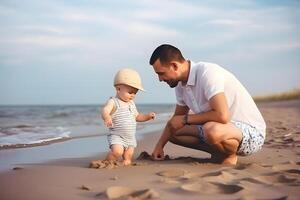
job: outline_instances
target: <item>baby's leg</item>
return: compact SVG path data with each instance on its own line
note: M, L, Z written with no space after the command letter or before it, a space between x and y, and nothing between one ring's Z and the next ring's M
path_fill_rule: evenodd
M131 163L131 162L133 155L134 151L134 147L127 147L129 148L125 149L123 156L124 161L123 162L124 165L130 165Z
M123 155L124 151L124 147L122 145L116 144L112 144L110 148L111 150L108 154L106 158L107 160L114 161L119 159L119 157L120 157Z

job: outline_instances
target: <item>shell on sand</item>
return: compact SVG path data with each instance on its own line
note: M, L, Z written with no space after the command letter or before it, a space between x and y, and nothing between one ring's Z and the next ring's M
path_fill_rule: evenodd
M136 191L132 189L127 187L121 186L112 186L106 189L106 195L108 199L115 199L119 198L123 196L129 195L135 192Z
M170 178L174 178L183 176L185 173L185 171L181 169L171 169L163 171L157 173L157 175Z
M20 167L14 167L13 170L22 170L24 168Z
M81 189L84 190L90 191L91 189L89 186L83 185L82 184Z

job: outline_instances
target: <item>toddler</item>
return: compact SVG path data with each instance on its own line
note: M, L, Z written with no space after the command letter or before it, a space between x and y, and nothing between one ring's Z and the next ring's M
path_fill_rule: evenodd
M151 112L147 114L142 114L138 112L135 105L134 100L136 93L140 90L144 91L141 83L141 79L138 73L131 69L126 68L118 71L114 79L114 86L116 90L116 96L109 99L105 105L102 110L102 118L106 126L109 127L108 141L110 150L106 158L107 160L112 161L118 160L122 155L123 159L123 165L130 165L134 151L134 150L137 145L135 134L136 132L136 122L142 122L150 120L155 118L155 113Z

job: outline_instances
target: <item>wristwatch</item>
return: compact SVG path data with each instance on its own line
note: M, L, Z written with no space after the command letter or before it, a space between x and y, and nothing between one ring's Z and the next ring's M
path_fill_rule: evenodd
M186 125L190 125L188 122L188 113L184 115L183 120L183 124Z

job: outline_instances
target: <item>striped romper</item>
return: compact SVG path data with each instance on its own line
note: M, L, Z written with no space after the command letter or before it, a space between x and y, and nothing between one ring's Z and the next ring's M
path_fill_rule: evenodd
M137 113L136 107L133 101L129 102L128 102L126 106L120 106L119 100L114 97L110 97L113 99L116 106L116 110L115 111L112 115L112 122L113 126L109 129L109 133L107 139L108 139L109 147L114 144L118 144L124 146L124 148L132 147L136 147L137 145L135 134L136 134L136 117L135 117Z

